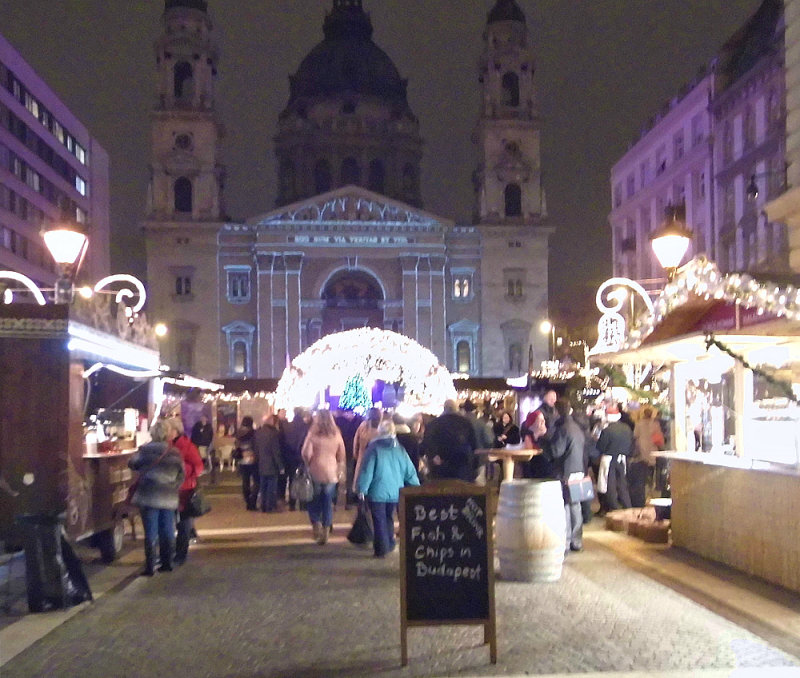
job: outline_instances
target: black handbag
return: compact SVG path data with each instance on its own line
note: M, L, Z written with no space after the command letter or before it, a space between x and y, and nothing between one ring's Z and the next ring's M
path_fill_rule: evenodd
M365 500L360 500L358 506L356 516L352 526L347 536L348 541L356 545L366 546L373 541L373 530L371 522L371 517L367 509Z
M210 512L212 507L204 495L199 488L195 488L187 503L187 512L189 516L195 518L200 517Z

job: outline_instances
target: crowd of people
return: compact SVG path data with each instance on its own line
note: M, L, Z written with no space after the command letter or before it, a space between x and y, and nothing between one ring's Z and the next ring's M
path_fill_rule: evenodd
M643 506L655 464L654 451L664 447L663 432L652 408L644 406L636 423L617 405L604 409L601 417L574 411L569 401L550 389L543 394L541 404L518 425L511 411L490 408L486 402L481 410L472 402L446 401L440 416L415 415L407 420L398 414L371 408L363 417L349 410L333 411L296 408L290 420L282 409L256 425L250 416L243 417L235 435L234 458L238 463L245 509L250 511L275 512L304 508L308 513L314 541L323 546L329 539L335 506L340 499L348 509L363 501L372 518L374 556L383 557L396 547L393 523L401 488L434 479L450 478L470 482L500 482L500 470L475 450L512 446L529 449L533 458L521 466L522 477L559 480L562 484L566 522L565 552L583 550L582 525L592 517L591 501L577 501L570 496L569 485L593 473L601 514L622 507ZM187 438L179 418L157 422L151 430L151 442L141 447L129 464L141 475L133 502L140 507L145 530L145 574L153 575L160 554L161 572L185 561L194 521L185 508L201 473L214 467L213 432L206 416L202 416ZM313 487L308 500L301 503L291 491L292 480L306 472Z

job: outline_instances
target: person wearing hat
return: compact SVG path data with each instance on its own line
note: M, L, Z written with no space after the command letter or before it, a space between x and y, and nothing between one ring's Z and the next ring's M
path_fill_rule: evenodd
M605 410L608 425L601 433L596 446L601 455L597 482L598 498L600 502L600 508L599 515L620 508L631 508L631 503L627 481L626 471L627 461L634 449L634 438L632 428L621 421L621 414L618 406L614 405Z

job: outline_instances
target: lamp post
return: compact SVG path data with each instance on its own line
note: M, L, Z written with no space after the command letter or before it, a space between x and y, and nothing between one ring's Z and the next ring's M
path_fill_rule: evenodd
M555 325L548 319L544 319L540 325L540 330L542 334L549 335L548 340L548 344L549 358L552 359L555 351Z
M59 268L60 275L55 284L54 295L54 301L58 304L68 304L72 302L74 295L74 278L87 245L88 239L85 233L75 224L69 223L57 225L53 228L43 231L42 235L46 246Z
M665 211L665 219L658 230L653 233L650 237L652 248L661 266L666 270L669 282L673 280L677 269L690 244L692 233L685 226L685 207L668 205Z

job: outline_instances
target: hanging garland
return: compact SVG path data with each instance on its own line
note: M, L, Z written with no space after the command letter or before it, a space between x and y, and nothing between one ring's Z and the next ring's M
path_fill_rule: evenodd
M713 334L707 334L705 340L707 350L714 346L728 355L741 364L745 368L750 370L756 375L762 378L770 384L782 390L790 401L796 404L800 404L800 400L794 394L791 384L783 380L778 379L773 375L761 369L750 364L743 356L736 353L727 346L715 338Z

